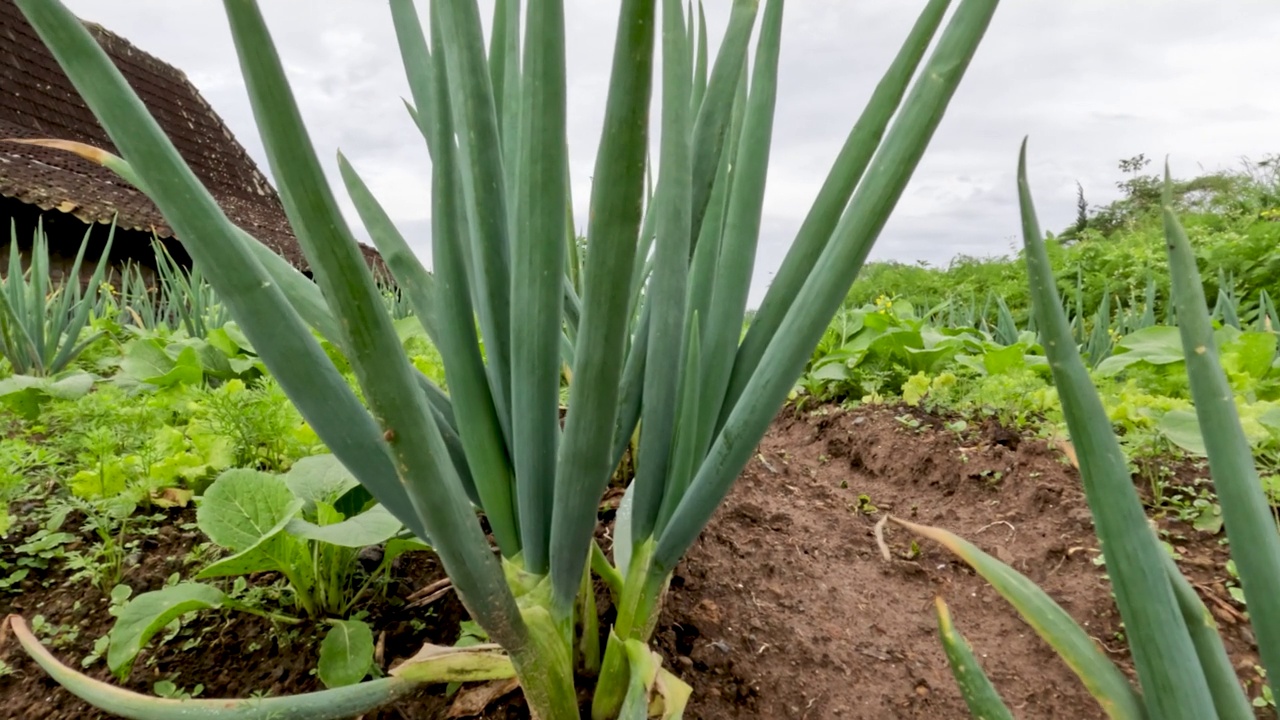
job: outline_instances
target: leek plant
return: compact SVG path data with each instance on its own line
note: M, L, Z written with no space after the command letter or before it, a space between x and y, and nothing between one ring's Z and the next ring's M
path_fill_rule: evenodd
M648 644L671 575L742 471L844 298L928 145L992 18L997 0L962 0L925 61L949 7L948 0L929 1L852 129L745 337L742 328L759 235L775 104L784 1L734 0L725 34L711 59L705 15L676 0L622 0L583 246L578 247L569 199L564 8L562 0L496 0L488 45L475 0L432 0L424 25L412 0L390 0L391 13L412 95L407 107L432 156L432 272L427 272L350 162L338 156L343 182L367 230L444 360L448 394L417 373L404 355L379 290L321 170L264 20L252 0L224 1L258 126L287 214L313 272L315 286L227 219L81 24L56 0L17 0L123 155L62 143L114 170L152 198L273 375L314 429L369 493L438 554L463 604L498 646L425 652L379 680L309 695L244 702L186 700L180 709L96 683L58 664L15 617L14 634L57 680L98 706L139 719L191 712L203 717L343 717L393 698L416 684L516 675L534 718L579 718L575 675L597 675L591 717L679 717L690 689L662 667ZM634 448L637 469L620 509L611 558L593 542L600 499L626 448ZM604 579L618 612L602 651L590 572ZM358 401L310 330L346 353L367 403ZM649 167L650 113L658 52L662 66L658 164ZM566 407L560 405L564 366L571 367ZM497 554L476 517L487 519Z
M1229 659L1214 620L1148 522L1118 442L1062 312L1026 177L1024 142L1017 172L1027 264L1035 313L1079 463L1084 490L1137 671L1136 687L1067 613L1029 579L949 531L892 519L899 525L948 547L983 576L1061 656L1112 719L1247 720L1255 714ZM1280 607L1274 601L1280 591L1280 538L1225 374L1219 362L1213 323L1192 247L1174 213L1169 175L1166 167L1162 213L1170 268L1172 302L1175 306L1193 400L1225 526L1267 678L1280 676ZM939 602L939 623L948 657L974 717L1012 718L954 626L944 604Z
M35 229L28 268L23 271L16 227L12 223L7 273L0 283L0 354L9 361L15 374L39 377L55 376L66 369L87 346L97 339L97 333L81 339L97 300L107 266L105 261L114 238L114 223L111 228L102 257L104 261L98 263L86 288L80 286L80 272L92 227L86 233L70 271L61 283L55 283L51 275L48 242L41 222Z
M132 262L125 265L119 272L119 288L110 287L99 296L95 310L95 317L103 317L109 312L121 314L137 328L148 330L160 328L172 331L182 328L189 337L205 339L210 331L224 326L230 319L210 286L198 269L184 270L164 245L153 238L152 245L156 260L156 272L149 278L142 265Z
M99 297L93 313L93 319L110 318L118 318L121 322L128 321L140 329L153 329L161 326L170 327L170 319L162 308L155 291L147 281L146 275L138 264L131 261L121 267L117 280L119 287L109 282Z
M199 268L183 269L164 245L153 238L152 245L156 257L158 284L158 303L173 325L180 323L190 337L205 338L210 331L222 327L230 320L225 309L221 304L211 286L205 279Z

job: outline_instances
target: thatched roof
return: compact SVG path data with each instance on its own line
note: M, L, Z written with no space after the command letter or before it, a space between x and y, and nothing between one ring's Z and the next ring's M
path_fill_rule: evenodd
M95 24L85 24L134 89L196 175L203 181L231 220L305 272L308 268L277 194L229 129L181 71L142 51L123 38ZM117 152L109 138L52 55L12 0L0 0L0 138L48 138L76 141ZM109 223L118 212L117 225L171 239L174 235L151 200L113 173L68 152L14 143L0 143L0 194L43 209L67 212L87 223ZM376 250L362 246L367 259L380 266Z

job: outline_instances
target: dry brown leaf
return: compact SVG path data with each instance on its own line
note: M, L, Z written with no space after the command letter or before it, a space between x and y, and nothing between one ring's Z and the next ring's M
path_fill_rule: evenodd
M190 502L193 496L193 491L188 489L176 488L166 488L159 492L152 492L152 499L155 504L161 507L169 508L176 507L186 507Z
M1074 468L1079 469L1078 459L1073 445L1069 440L1063 439L1059 439L1057 442L1058 447L1067 457Z
M477 716L484 712L487 707L497 700L515 690L519 685L517 678L511 678L504 680L497 680L474 686L464 688L459 691L448 713L448 718L464 718Z

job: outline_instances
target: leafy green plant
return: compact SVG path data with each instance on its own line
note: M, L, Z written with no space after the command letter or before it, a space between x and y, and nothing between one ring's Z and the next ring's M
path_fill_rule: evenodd
M153 691L157 696L172 699L188 699L200 695L203 691L203 685L198 684L189 691L179 687L170 680L161 680L153 684Z
M0 282L0 353L10 364L16 374L42 377L55 376L64 371L82 350L96 338L80 338L94 306L107 265L104 261L98 264L85 289L80 286L80 270L92 228L88 230L70 270L62 283L55 283L51 274L48 246L42 223L37 226L29 254L29 267L24 272L16 225L11 223L11 238L7 273ZM103 253L104 258L111 251L115 227L113 223Z
M49 516L37 529L12 547L11 551L16 557L12 563L0 560L0 570L5 571L5 577L0 578L0 588L13 591L25 580L30 577L38 579L54 562L63 559L67 552L66 546L76 540L76 536L62 529L71 508L63 507Z
M53 400L72 400L82 397L91 391L96 379L88 373L72 371L64 374L60 377L15 375L0 380L0 401L12 411L29 420L38 418L44 405Z
M198 526L211 540L232 554L201 570L196 579L278 572L288 580L299 605L310 616L330 615L345 616L369 585L356 585L356 556L361 548L386 542L401 533L402 524L380 504L365 509L361 494L353 492L360 484L331 454L300 459L285 475L273 475L254 470L236 469L224 472L208 489L199 501ZM386 552L382 563L392 562L397 552ZM415 547L401 544L399 552Z
M410 110L432 156L433 273L427 273L350 163L339 157L343 181L374 242L443 358L448 395L410 364L382 297L320 168L264 21L253 1L227 2L226 9L258 125L285 208L316 279L315 286L228 220L78 21L59 2L18 1L124 157L80 147L75 150L110 167L154 200L274 377L323 441L376 500L437 553L471 616L505 652L455 647L446 659L514 672L535 718L578 717L575 669L598 674L592 717L680 716L688 690L646 648L673 569L713 515L799 376L923 155L995 12L995 0L962 0L922 66L949 2L930 1L852 131L759 310L742 332L757 247L777 88L783 0L735 0L726 32L712 61L705 24L676 1L635 0L621 4L604 125L594 171L585 253L572 253L566 132L565 32L562 2L498 1L487 48L476 2L431 2L427 29L408 0L390 3L413 100ZM423 660L401 666L401 675L328 691L350 710L357 696L371 707L408 683L477 679ZM593 542L600 499L627 447L636 449L637 474L626 492L610 560ZM13 621L14 634L59 681L111 708L101 688L59 666ZM646 168L655 48L660 37L663 73L659 165ZM618 612L602 654L588 566L610 587ZM312 327L349 361L363 397L357 397L311 331ZM475 514L482 511L500 552L495 556ZM317 696L285 698L283 707L311 707ZM762 16L753 64L746 67L758 14ZM560 406L565 365L571 367L566 409ZM653 194L646 194L645 174L658 178Z
M10 513L10 503L20 495L24 489L24 478L21 472L26 469L20 463L22 459L15 450L13 446L17 444L10 441L0 441L0 539L8 535L12 524L12 517Z
M286 468L288 459L311 450L315 443L315 435L290 403L279 385L268 376L250 385L238 380L232 380L217 388L201 390L191 426L192 435L207 434L229 440L233 465L276 470Z
M86 519L82 529L98 539L89 549L66 554L67 568L72 571L70 583L87 577L104 595L109 595L112 588L119 584L123 578L128 548L126 544L133 507L116 502L92 503L72 498L70 505L84 514Z
M45 414L40 445L47 453L44 470L71 496L100 506L111 515L125 517L140 507L149 511L155 506L170 507L184 503L208 476L231 465L230 439L201 435L189 427L193 392L180 388L162 393L131 394L107 382L90 395L52 405Z
M317 674L326 687L334 688L355 684L365 679L373 666L375 646L372 630L366 623L358 620L331 620L332 627L320 644Z
M428 547L411 539L392 540L404 529L396 518L379 504L366 508L356 479L330 454L301 459L285 476L246 469L227 470L208 488L200 500L196 524L226 555L198 571L195 580L277 573L285 578L297 605L310 618L336 618L321 648L321 678L331 687L359 682L365 674L351 680L352 666L336 667L334 646L361 649L361 659L348 659L368 670L372 663L373 644L355 641L370 631L363 621L345 618L379 575L382 567L359 579L357 555L366 546L388 543L381 564L388 567L402 553ZM224 607L255 611L214 586L188 581L136 596L124 606L110 634L108 665L120 678L126 677L136 655L153 635L179 615L199 609ZM341 640L327 640L336 633ZM288 617L268 613L278 619Z
M177 384L201 385L207 381L226 380L247 375L251 378L258 366L257 360L236 351L230 354L216 344L197 338L163 338L159 334L135 338L125 346L117 379L157 387L166 387Z
M1029 368L1048 378L1048 364L1033 332L1018 329L1010 318L1002 322L1003 329L981 329L970 326L941 326L929 320L941 312L936 308L919 313L911 303L880 297L874 304L855 309L844 308L826 331L796 388L796 396L802 393L819 402L849 397L856 398L863 393L893 395L901 393L908 404L915 404L927 389L929 378L960 366L980 375L996 375L1013 373Z
M875 378L876 389L896 393L912 375L935 372L958 356L982 351L983 338L976 329L938 329L914 314L911 304L881 299L876 305L842 313L840 322L829 328L802 380L804 389L819 399L848 394L850 387L866 387L868 379Z
M159 300L168 317L177 319L190 338L206 338L211 331L221 328L231 319L225 307L219 301L213 289L197 267L185 272L162 243L153 238L152 244L155 253L160 284Z
M1026 141L1019 159L1018 178L1028 273L1046 348L1079 461L1081 477L1137 672L1137 688L1096 646L1085 630L1029 579L955 535L895 518L896 523L951 549L993 585L1072 668L1112 718L1253 718L1254 714L1208 611L1148 522L1116 438L1074 343L1053 287L1052 274L1026 180ZM1183 358L1224 522L1264 666L1270 676L1280 664L1280 608L1270 601L1280 589L1280 533L1266 498L1219 353L1194 254L1171 204L1171 182L1166 168L1162 213ZM991 685L975 662L955 671L975 716L991 716L972 700ZM996 713L1008 715L1001 703Z

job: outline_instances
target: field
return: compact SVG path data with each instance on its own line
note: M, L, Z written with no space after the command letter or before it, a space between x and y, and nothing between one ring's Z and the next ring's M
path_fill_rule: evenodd
M877 521L886 513L953 530L1024 574L1047 591L1128 674L1133 668L1058 401L1013 259L961 260L947 270L873 264L864 272L733 491L675 572L652 640L664 663L694 688L690 717L905 718L960 717L965 710L937 636L933 597L942 596L1007 703L1022 718L1105 717L1078 679L987 582L945 549L890 526L878 543ZM129 644L115 621L131 597L198 581L217 595L164 617L144 643L134 639L125 688L167 697L281 696L335 686L343 673L379 676L426 644L479 643L485 633L467 617L431 549L373 521L340 534L321 532L347 481L201 278L165 273L166 291L188 300L161 307L133 276L88 297L87 344L55 381L27 381L6 362L0 557L0 614L20 614L59 659L101 680L112 680L109 646ZM1208 474L1157 254L1161 240L1154 208L1129 198L1092 212L1054 248L1055 268L1073 327L1160 538L1218 622L1239 679L1262 717L1275 717ZM1221 354L1268 493L1280 493L1280 362L1277 355L1277 182L1256 167L1187 182L1184 210L1215 308ZM239 552L208 499L246 473L303 497L269 541L296 543L295 567L227 561ZM0 706L14 719L106 718L53 682L11 640L0 645ZM512 681L429 688L363 717L528 717ZM397 292L383 289L405 350L424 375L445 383L439 355ZM624 461L601 505L597 540L608 551L628 469ZM337 662L330 646L338 629L360 637ZM596 587L603 628L615 617L608 590ZM357 388L337 348L325 347Z
M416 251L345 154L331 179L312 143L264 17L253 2L224 4L254 118L304 269L230 217L83 24L59 2L16 2L110 138L110 148L45 137L19 141L96 164L152 201L192 262L188 269L156 247L157 283L136 267L60 286L39 230L22 265L16 228L0 298L0 613L0 705L10 717L250 720L465 717L565 720L944 717L1241 720L1276 717L1270 678L1280 673L1280 268L1280 158L1186 179L1152 173L1144 156L1120 160L1119 199L1097 207L1080 198L1072 227L1046 232L1038 221L1025 141L1016 160L1022 251L1009 258L956 258L946 269L866 261L928 148L996 12L997 0L927 1L841 146L758 306L747 307L762 237L782 42L783 2L733 2L721 41L710 41L705 14L675 0L622 3L588 204L577 210L569 159L565 20L561 3L496 2L487 28L473 3L388 4L409 91L404 104L430 155L430 257ZM333 186L339 182L378 253L365 253Z

